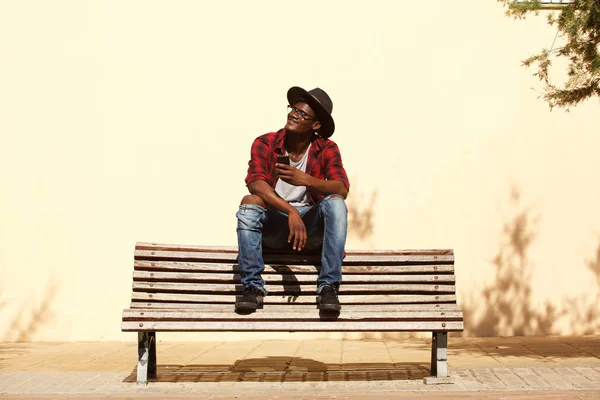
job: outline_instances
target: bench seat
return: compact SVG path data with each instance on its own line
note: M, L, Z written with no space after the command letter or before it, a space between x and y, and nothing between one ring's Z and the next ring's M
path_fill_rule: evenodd
M320 254L281 252L264 253L265 267L263 275L269 295L264 298L264 307L250 314L239 314L234 311L235 301L243 289L240 282L236 248L200 246L181 246L138 243L135 249L132 297L130 307L122 312L122 331L138 332L141 351L138 362L138 383L147 383L147 373L154 377L156 371L156 331L256 331L307 332L432 331L432 373L435 377L429 378L428 383L452 382L447 375L446 358L447 331L463 331L463 314L456 304L456 294L453 250L366 251L348 251L342 267L343 279L339 294L342 310L339 314L317 310L316 302L316 282L320 261Z

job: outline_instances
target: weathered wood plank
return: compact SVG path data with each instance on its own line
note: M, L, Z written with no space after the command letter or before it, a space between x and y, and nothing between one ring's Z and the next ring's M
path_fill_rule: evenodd
M149 250L172 251L197 252L212 252L237 253L237 247L229 246L216 246L194 245L178 245L160 244L144 242L138 242L135 247L136 250ZM448 255L454 254L452 249L408 249L406 250L348 250L346 254L355 255L366 255L389 254L404 254L408 255L417 254ZM286 254L291 252L289 251L279 251L267 249L264 254Z
M158 270L167 271L207 272L220 273L234 273L239 272L238 264L232 263L211 263L176 261L162 261L134 260L134 268L137 270L145 270L154 271ZM413 274L423 273L450 274L454 272L454 266L450 264L446 265L444 264L434 265L421 264L417 265L342 265L342 272L344 277L350 274ZM318 269L313 265L267 265L265 267L264 273L290 274L318 274Z
M150 282L157 281L182 282L229 283L240 283L240 274L208 273L178 272L168 272L134 271L133 278L136 281L146 281ZM401 275L388 275L380 274L378 275L349 275L343 277L344 285L356 283L375 283L379 282L388 284L397 283L455 283L454 275L419 275L415 274ZM292 283L303 284L316 284L317 278L316 274L309 275L277 274L268 274L262 274L263 279L270 284Z
M340 288L340 294L347 295L355 293L358 294L364 294L379 293L384 294L425 292L442 293L455 293L455 285L445 285L432 283L430 284L345 284ZM157 282L153 283L133 281L133 291L168 292L188 292L224 294L230 294L241 293L243 289L242 285L228 284L192 283ZM299 295L316 295L316 288L312 285L300 285L292 282L285 284L266 284L265 288L270 295L284 295L288 294Z
M452 303L420 304L377 304L373 305L365 304L344 304L343 307L344 312L349 311L371 312L400 311L406 310L425 311L438 311L443 310L456 311L460 311L457 305ZM189 309L216 312L225 312L229 313L234 311L233 301L229 304L211 303L181 303L133 301L129 304L131 309L147 309L174 310ZM316 302L311 303L303 303L268 304L261 312L277 312L298 311L302 312L306 310L312 311L316 310Z
M221 312L178 310L135 310L125 309L122 315L123 320L132 321L199 321L220 320L224 321L233 320L245 321L250 320L289 321L298 321L319 320L319 311L314 309L310 310L288 312L266 313L260 311L246 315L241 315L234 312L225 313ZM354 320L359 321L363 320L370 321L451 321L462 320L463 315L462 311L381 311L377 313L356 311L349 311L345 310L337 317L336 321Z
M302 322L281 322L249 321L245 322L235 321L226 322L222 321L198 322L169 322L153 321L139 322L123 321L121 327L123 331L291 331L298 332L321 331L445 331L460 331L464 329L463 321L435 322L426 322L402 321L398 322L382 321L373 322L355 321L328 321Z
M342 294L339 297L341 304L377 304L382 303L386 304L405 303L456 303L456 296L440 294L422 295L350 295L346 296ZM171 293L160 293L132 292L132 300L151 301L182 302L211 303L221 303L234 304L236 297L235 295L214 295ZM316 304L315 296L287 296L269 295L264 298L264 304L284 304L288 303L309 304Z
M134 256L136 260L202 261L210 260L220 262L235 262L237 259L237 253L209 252L172 251L152 250L136 250ZM348 254L344 259L343 264L370 263L368 264L389 263L404 263L408 264L413 263L450 263L454 262L454 255L448 255L412 254L407 255L403 254L354 255ZM320 262L320 256L312 255L304 255L300 253L299 255L289 254L285 254L272 256L268 255L264 255L264 259L265 263L275 263L279 264L296 263L310 263L312 264Z

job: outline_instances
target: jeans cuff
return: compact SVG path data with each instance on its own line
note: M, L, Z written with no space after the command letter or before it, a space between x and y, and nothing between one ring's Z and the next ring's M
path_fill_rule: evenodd
M332 285L328 284L324 283L326 284L320 284L317 289L317 294L321 294L320 293L325 286L327 286L331 287L334 291L337 296L338 292L338 285Z
M261 211L266 212L266 208L256 204L241 204L239 207L239 209L255 209Z
M266 289L264 287L256 285L250 285L247 287L251 287L259 289L262 292L263 296L263 297L268 295L268 293Z

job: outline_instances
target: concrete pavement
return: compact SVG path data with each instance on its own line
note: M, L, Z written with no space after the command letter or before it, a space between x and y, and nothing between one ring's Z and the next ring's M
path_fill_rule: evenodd
M212 399L240 398L249 399L354 399L371 397L376 399L407 398L429 399L433 398L576 399L600 399L600 336L553 337L475 338L450 337L448 355L450 373L457 378L455 385L424 385L422 377L429 376L430 340L418 338L391 340L291 340L216 342L162 342L158 333L158 378L145 387L135 385L136 343L110 342L30 343L0 343L0 395L4 398L181 398L190 397Z

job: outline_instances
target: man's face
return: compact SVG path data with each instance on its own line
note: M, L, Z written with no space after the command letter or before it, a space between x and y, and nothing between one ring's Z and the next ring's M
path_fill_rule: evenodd
M287 120L285 127L286 130L299 133L316 132L321 125L316 119L316 115L312 109L306 102L298 101L291 105L291 109L288 113Z

